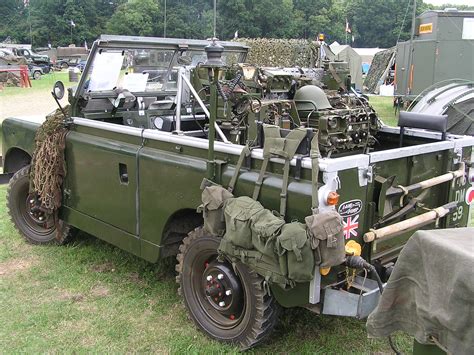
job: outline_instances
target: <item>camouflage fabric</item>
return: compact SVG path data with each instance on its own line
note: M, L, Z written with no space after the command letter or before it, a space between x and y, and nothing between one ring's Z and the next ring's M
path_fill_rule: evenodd
M392 62L396 54L396 47L395 47L376 53L373 59L367 75L364 81L363 86L365 91L369 93L378 93L380 85L384 83L381 81L385 80L384 73L386 76L388 67Z
M246 44L250 49L247 58L247 62L257 66L282 67L291 67L295 66L304 67L313 67L316 60L318 51L315 42L302 39L274 39L258 38L254 39L248 38L240 38L236 41Z

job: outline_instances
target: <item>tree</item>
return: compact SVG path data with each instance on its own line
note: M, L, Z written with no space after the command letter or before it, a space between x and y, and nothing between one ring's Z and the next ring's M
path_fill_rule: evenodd
M28 14L28 9L22 0L2 0L0 3L0 25L0 41L8 37L14 42L29 43L30 41L29 37Z
M314 39L318 33L324 33L329 43L335 41L345 43L346 37L345 28L346 18L350 22L355 40L354 46L389 47L395 45L397 39L404 40L409 38L411 26L411 6L406 6L414 0L217 0L217 23L216 34L221 40L232 39L237 30L240 37L297 38ZM165 0L30 0L27 6L24 0L0 0L0 41L9 36L16 43L30 43L31 38L34 46L46 46L49 42L54 46L71 44L71 28L70 21L73 20L76 26L72 28L72 42L77 45L83 45L84 41L92 42L102 33L129 35L163 36L163 4ZM167 0L167 37L197 38L202 39L213 37L213 0ZM425 4L420 0L418 3L417 14L434 6ZM473 10L474 6L467 7L457 6L460 10ZM438 8L448 7L453 5L444 5Z
M118 6L115 12L107 22L106 30L112 34L148 36L158 36L163 34L163 28L162 15L159 4L153 0L131 0L119 6Z
M352 30L356 39L355 46L364 47L383 47L387 48L396 45L397 39L404 40L409 39L411 24L411 7L408 3L413 4L412 0L354 0L348 2L347 14L349 19L352 24ZM428 9L427 5L420 1L417 7L418 14Z

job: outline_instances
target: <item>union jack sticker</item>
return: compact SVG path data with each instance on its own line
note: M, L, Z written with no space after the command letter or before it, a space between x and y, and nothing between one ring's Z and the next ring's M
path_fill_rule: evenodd
M349 239L352 237L356 237L358 236L357 229L359 226L358 219L360 214L356 214L356 215L343 218L343 230L345 238L345 239Z

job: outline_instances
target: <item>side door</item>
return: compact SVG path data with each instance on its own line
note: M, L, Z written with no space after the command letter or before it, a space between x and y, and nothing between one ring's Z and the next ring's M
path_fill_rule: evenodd
M137 153L140 147L141 141L139 129L128 128L120 133L113 130L117 127L123 128L114 124L101 122L90 122L95 125L106 129L85 126L89 120L80 119L83 124L75 122L66 139L66 163L67 173L64 184L64 205L69 215L66 219L73 225L89 233L129 251L139 255L139 248L137 218Z

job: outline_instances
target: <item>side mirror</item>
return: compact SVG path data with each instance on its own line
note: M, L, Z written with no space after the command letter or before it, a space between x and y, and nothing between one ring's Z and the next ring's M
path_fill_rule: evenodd
M61 81L57 81L54 85L53 88L52 93L54 97L58 100L60 100L64 97L65 89L64 85Z

